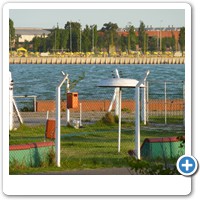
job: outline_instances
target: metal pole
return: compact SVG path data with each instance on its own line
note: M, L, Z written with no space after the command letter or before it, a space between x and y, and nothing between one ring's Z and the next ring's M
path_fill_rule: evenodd
M146 119L148 123L149 119L149 83L147 80L146 85L146 92L147 94L146 99L147 99L146 104L147 104L146 107L147 108L146 115Z
M47 125L47 121L49 117L49 111L47 111L46 120L46 124L44 138L44 142L46 142L46 137Z
M116 94L115 101L115 115L118 116L119 116L119 103L120 105L119 98L120 93L119 95L120 92L120 88L115 88L115 96Z
M56 163L57 167L60 167L60 124L61 126L60 119L60 95L61 97L60 93L60 89L63 84L68 78L68 74L66 75L65 75L63 79L57 87L56 90L56 137L55 141L56 153Z
M150 71L148 70L145 75L144 79L141 79L136 86L136 92L135 99L136 103L135 120L135 152L136 158L140 160L140 86L146 81L148 74L149 76Z
M71 20L70 22L70 52L72 52L72 39L71 26Z
M93 30L92 35L93 35L92 38L92 52L94 52L94 24L93 27L92 32Z
M119 88L115 88L114 93L112 100L108 109L108 112L111 112L113 104L115 103L113 102L116 102L115 107L115 115L118 116L119 114L119 107L118 109L119 105L119 101L118 103L119 97ZM115 69L115 72L116 78L120 78L119 74L117 69Z
M80 119L79 126L82 127L82 103L80 103Z
M165 124L167 124L167 92L166 94L167 87L167 83L165 82L164 97L165 95Z
M115 92L116 96L115 101L116 99L115 110L115 115L118 116L119 116L119 106L120 102L119 104L119 99L120 93L119 95L120 91L120 88L115 88ZM117 69L115 69L116 78L120 78L119 73Z
M81 22L80 24L80 53L81 51ZM80 20L79 21L80 23Z
M67 126L70 125L70 110L67 105L67 101L66 104L66 124ZM69 77L67 80L66 93L69 93L70 91L70 82ZM67 97L67 94L66 95Z
M141 117L144 124L145 126L146 124L146 82L144 82L144 87L142 93L142 116Z
M13 107L14 107L17 114L17 117L21 125L22 123L23 125L23 120L18 109L15 101L13 97L12 101L13 103Z
M13 116L14 116L13 113L13 82L11 72L9 72L9 85L10 83L9 88L9 130L12 130L14 126L13 123L14 123Z
M55 53L56 51L56 28L55 30Z
M116 98L116 89L115 87L114 94L112 100L108 109L108 112L111 112L112 108L113 105ZM115 114L116 116L116 111Z
M140 94L140 88L138 85L136 88L136 93L135 98L136 98L135 102L136 100L136 105L135 120L135 154L137 159L140 159L140 96L139 98Z
M37 96L32 97L34 98L34 112L36 112L36 105L37 99L36 101Z
M120 87L119 90L119 97L118 95L119 101L119 108L118 106L119 111L118 109L119 114L119 118L118 123L119 124L118 127L118 154L120 151L121 137L121 105L122 91Z
M56 163L57 167L60 167L60 87L57 87L56 94L56 137L55 141L56 149Z
M162 51L162 34L161 27L162 19L160 22L160 51Z

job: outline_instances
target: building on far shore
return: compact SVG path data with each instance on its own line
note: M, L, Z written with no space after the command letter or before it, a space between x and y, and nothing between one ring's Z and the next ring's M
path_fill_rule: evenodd
M178 44L180 29L182 28L178 27L174 27L173 24L171 27L170 25L167 27L157 27L147 26L145 29L145 31L149 38L154 37L158 39L158 40L162 40L164 38L170 38L174 36L175 40L176 51L177 50L179 49L179 42ZM129 35L128 29L124 28L118 28L117 32L118 34L118 35L126 37ZM139 33L139 28L135 28L136 37Z
M15 28L15 32L16 36L19 36L19 43L22 43L26 41L30 42L33 38L37 36L37 37L41 37L42 36L47 37L50 32L50 30L49 29L35 28L26 28L28 27L24 28L20 27L21 28L16 27L18 28Z

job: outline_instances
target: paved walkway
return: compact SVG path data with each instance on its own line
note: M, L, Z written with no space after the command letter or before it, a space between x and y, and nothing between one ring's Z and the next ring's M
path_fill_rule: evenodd
M35 175L132 175L131 170L129 168L125 168L125 167L123 168L110 168L98 169L84 170L72 171L68 171L48 172L38 173Z

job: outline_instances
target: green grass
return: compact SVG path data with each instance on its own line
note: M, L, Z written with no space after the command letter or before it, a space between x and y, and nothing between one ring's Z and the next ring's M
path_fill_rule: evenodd
M166 120L167 122L167 124L182 124L184 123L184 119L183 116L167 116ZM165 116L150 116L149 118L149 122L158 123L165 123Z
M61 127L61 167L59 168L52 166L42 166L39 168L30 168L22 166L14 166L10 167L10 174L27 174L39 172L56 171L68 170L87 169L101 168L116 167L129 167L127 151L134 149L134 128L132 123L122 123L121 147L121 151L122 152L118 153L118 124L106 125L100 121L95 124L90 125L83 127L85 128L76 129L72 127ZM23 125L15 131L10 131L10 144L24 144L34 142L40 142L44 141L45 126L38 126L30 127ZM159 137L163 137L180 136L184 135L184 130L170 130L168 129L164 130L153 128L141 127L141 145L145 138Z

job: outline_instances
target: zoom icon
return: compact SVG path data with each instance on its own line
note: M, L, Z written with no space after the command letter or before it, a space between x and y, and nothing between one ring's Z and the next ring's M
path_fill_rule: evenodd
M196 159L197 158L192 157L194 156L188 156L184 155L180 157L177 161L176 165L177 169L179 172L181 174L185 176L190 176L192 175L197 171L198 167L198 163Z

